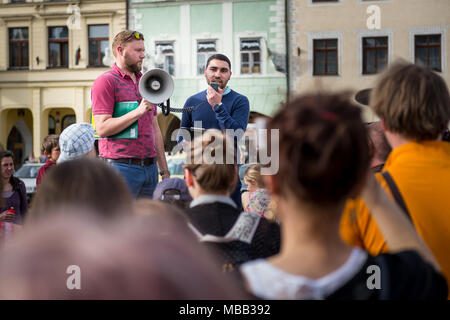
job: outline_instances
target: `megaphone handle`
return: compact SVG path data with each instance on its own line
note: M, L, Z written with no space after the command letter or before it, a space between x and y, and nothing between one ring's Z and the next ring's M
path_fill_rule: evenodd
M168 116L170 112L170 99L168 99L165 105L163 102L161 105L162 112L164 116Z

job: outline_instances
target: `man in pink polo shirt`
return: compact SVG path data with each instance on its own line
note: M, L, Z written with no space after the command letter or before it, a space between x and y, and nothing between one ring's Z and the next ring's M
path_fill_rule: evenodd
M104 139L99 139L99 156L120 172L125 178L132 192L135 197L151 197L158 181L158 173L156 162L160 169L160 173L163 179L170 177L167 165L162 135L156 118L157 112L156 107L142 98L139 92L139 81L141 77L142 62L145 56L144 37L140 32L127 30L119 33L115 36L112 47L116 61L111 70L104 73L96 79L91 90L92 110L97 134ZM114 110L118 103L124 102L138 102L139 106L133 110L121 116L113 117ZM118 134L135 123L138 120L137 138L133 139L123 138L111 138L111 136Z

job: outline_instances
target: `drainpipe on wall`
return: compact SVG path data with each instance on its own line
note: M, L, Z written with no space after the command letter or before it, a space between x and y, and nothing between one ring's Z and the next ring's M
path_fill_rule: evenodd
M126 2L126 28L124 29L128 30L129 26L129 0L124 1Z
M285 0L285 31L286 51L286 81L287 85L286 102L288 102L290 95L290 62L290 55L289 28L289 18L288 20L289 14L288 10L289 6L289 0Z

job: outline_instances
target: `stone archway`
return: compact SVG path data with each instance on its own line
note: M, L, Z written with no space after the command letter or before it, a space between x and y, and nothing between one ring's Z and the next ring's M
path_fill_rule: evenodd
M19 119L11 130L8 136L7 141L7 149L11 150L14 153L17 163L23 163L24 159L33 151L32 138L32 134L30 130L23 119Z

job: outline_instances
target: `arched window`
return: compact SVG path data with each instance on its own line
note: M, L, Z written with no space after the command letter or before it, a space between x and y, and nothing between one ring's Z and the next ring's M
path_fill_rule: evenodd
M76 118L75 115L67 115L63 117L62 124L61 132L70 125L76 122Z
M51 134L55 134L56 130L55 118L53 116L49 115L48 120L48 132L49 136Z

